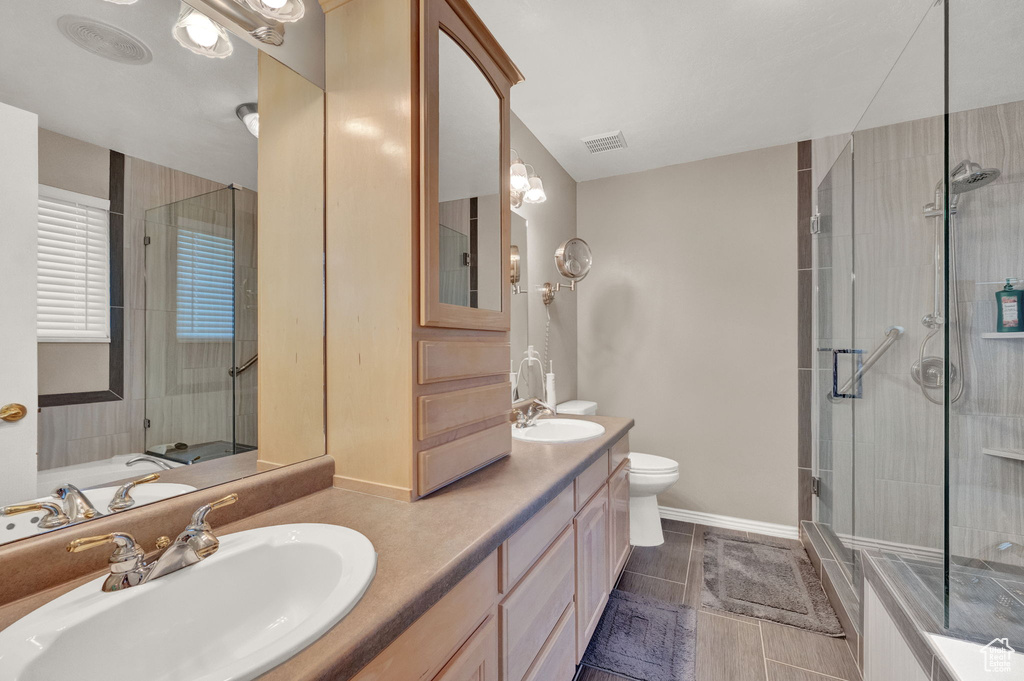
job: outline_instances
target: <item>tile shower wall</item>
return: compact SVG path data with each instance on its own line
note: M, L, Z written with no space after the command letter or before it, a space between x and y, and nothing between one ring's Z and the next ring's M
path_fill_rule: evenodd
M957 555L1024 567L1024 462L983 454L982 448L1024 453L1024 340L984 339L981 334L995 332L996 310L994 294L1001 286L980 283L1024 276L1024 101L951 114L949 124L950 166L966 159L1001 170L1001 176L991 184L963 195L952 227L957 247L957 270L964 351L965 390L962 398L950 408L950 552Z
M125 329L125 399L120 401L44 408L39 415L39 469L45 469L97 460L128 452L143 452L146 444L143 423L145 412L145 261L143 240L146 232L145 213L147 209L220 189L223 185L128 156L126 160L124 264L126 320ZM255 387L256 371L251 371L241 380L239 407L239 438L254 437L256 413ZM240 355L255 350L255 302L252 300L253 311L250 331L240 331ZM255 290L255 251L250 265L245 271L245 289ZM246 215L255 234L255 206L240 211L240 217ZM247 328L244 316L240 316L243 328Z

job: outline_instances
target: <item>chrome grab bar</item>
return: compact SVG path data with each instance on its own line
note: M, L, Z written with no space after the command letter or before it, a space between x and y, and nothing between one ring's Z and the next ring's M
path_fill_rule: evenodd
M853 375L838 389L828 396L831 399L842 397L854 397L848 393L886 352L902 335L905 330L902 326L891 326L886 330L884 339L861 364ZM835 363L837 355L833 354ZM856 396L860 395L859 389Z
M236 377L248 369L258 361L258 353L257 353L239 367L234 367L228 370L229 376Z

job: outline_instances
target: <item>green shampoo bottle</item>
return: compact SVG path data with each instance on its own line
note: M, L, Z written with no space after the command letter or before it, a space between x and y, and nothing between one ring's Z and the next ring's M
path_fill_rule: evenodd
M997 316L997 331L1007 333L1024 331L1024 322L1022 322L1022 306L1024 306L1024 290L1015 290L1011 281L1007 280L1003 290L996 293L998 311Z

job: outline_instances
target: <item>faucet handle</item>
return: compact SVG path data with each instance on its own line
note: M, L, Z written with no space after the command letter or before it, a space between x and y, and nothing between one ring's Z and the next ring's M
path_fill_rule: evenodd
M114 512L124 510L134 506L136 502L129 494L135 486L157 481L160 477L160 473L153 473L144 477L131 481L121 486L115 493L111 501L108 505L108 510Z
M211 529L206 520L206 516L210 511L230 505L236 502L239 498L237 493L233 493L200 507L194 513L187 529L200 529L208 531Z
M70 520L58 503L44 500L44 501L0 507L0 515L13 515L35 511L47 511L38 522L38 527L45 529L51 529L64 526L70 523Z
M102 588L104 592L117 591L139 584L144 580L147 567L144 562L145 552L129 533L114 533L74 539L66 547L67 552L74 553L93 549L114 542L115 548L108 561L110 573L104 581Z

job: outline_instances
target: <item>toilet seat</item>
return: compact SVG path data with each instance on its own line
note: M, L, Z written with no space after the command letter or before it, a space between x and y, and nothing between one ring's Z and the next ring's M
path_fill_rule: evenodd
M664 457L642 453L632 452L628 455L630 462L630 473L658 474L673 474L678 472L678 462Z

